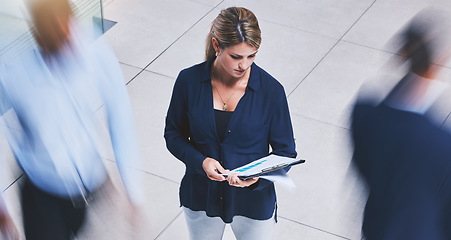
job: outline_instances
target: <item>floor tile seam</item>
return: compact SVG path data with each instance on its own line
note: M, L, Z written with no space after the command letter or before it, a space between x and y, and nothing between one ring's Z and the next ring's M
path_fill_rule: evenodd
M288 28L301 32L311 34L317 36L326 38L330 39L337 40L338 38L330 36L329 36L315 32L304 29L299 28L294 26L288 25L281 23L265 19L261 19L260 21L269 23L277 25Z
M286 220L303 226L323 232L337 237L349 240L351 240L352 239L336 234L329 231L318 228L310 225L299 222L295 220L284 217L280 215L278 215L278 218Z
M337 45L340 41L341 40L337 40L333 45L321 58L309 71L301 80L287 96L288 99L296 90L305 80L305 79L309 77L310 75L323 61Z
M165 75L165 74L154 71L153 71L146 69L141 68L127 63L121 62L119 62L120 64L134 68L139 69L141 73L145 71L145 72L153 73L154 74L168 78L173 79L177 78L176 77ZM130 81L126 83L127 86ZM135 77L136 77L141 74L136 75ZM141 70L145 70L144 71L141 71Z
M443 128L441 129L445 128L445 124L450 117L451 115L451 111L444 120L440 125L440 128Z
M157 177L161 179L165 180L177 185L178 186L180 186L180 182L175 181L171 179L164 177L154 173L152 173L148 171L144 170L139 170L142 171L144 173L145 173L152 176Z
M370 5L361 15L349 28L336 42L327 52L315 65L306 75L295 87L288 95L287 98L291 96L296 90L305 80L319 65L319 64L323 62L323 61L338 44L347 34L371 7L373 6L376 1L377 0L374 0Z
M194 0L189 0L189 1L197 3L208 7L212 7L212 6L205 3ZM223 1L225 0L221 1L221 2L225 2Z
M390 54L393 56L402 56L401 54L381 49L376 48L362 44L353 42L347 40L339 39L332 47L319 61L307 74L295 87L288 95L287 97L288 99L291 95L300 85L313 71L334 48L341 42L343 42L354 45L358 46L377 51L383 53ZM433 65L438 66L444 68L451 69L451 66L447 66L442 64L438 64L432 63Z
M142 70L143 68L130 64L124 62L118 61L120 64L128 66L134 68Z
M172 219L169 223L155 238L155 240L156 240L165 232L166 232L167 229L178 219L183 212L183 210L180 210L180 211L175 218Z
M394 56L397 56L402 57L402 54L395 52L390 51L378 48L373 47L359 43L347 40L342 39L341 42L343 42L354 45L362 47L373 50L388 54L390 54ZM449 69L451 69L451 66L448 66L441 64L432 63L432 65Z
M150 172L142 169L132 168L135 170L152 176L157 177L164 180L168 181L177 185L180 185L180 182L175 181L171 179L161 176L155 173ZM117 165L117 162L114 160L108 158L102 157L105 160L113 163Z
M165 74L154 71L148 70L146 69L143 71L154 74L167 78L174 80L176 79L176 77L165 75Z
M348 29L341 37L340 40L344 38L352 29L362 18L372 7L376 2L378 0L373 0L373 1L367 8L360 16Z
M125 85L128 86L129 83L135 78L143 72L144 68L139 67L123 62L119 61L119 65L120 64L130 67L138 69L139 71L136 75L131 78L133 79L128 80Z
M341 42L347 43L353 45L359 46L365 48L377 51L383 53L389 54L393 56L394 56L402 57L402 54L395 52L390 51L378 48L373 47L363 44L347 40L342 39ZM431 63L432 65L444 68L451 69L451 66L447 66L442 64Z
M177 185L180 185L180 183L178 182L156 174L140 169L135 169L138 171L154 176L164 180L168 181ZM3 190L2 189L2 193L3 193L9 189L13 185L17 182L20 181L18 180L24 176L23 172L19 177L18 177L10 184ZM102 158L106 160L114 163L117 164L114 160L109 159L105 158Z
M348 40L342 39L341 42L347 43L353 45L354 45L365 48L377 51L388 54L401 56L401 55L395 52L374 47L363 44Z
M190 27L183 33L178 37L167 47L160 53L138 73L128 82L125 84L127 85L131 82L140 74L146 69L162 55L171 47L177 42L184 36L192 29L202 20L209 14L214 10L217 9L215 8L225 1L223 0L214 7L213 7L205 14L199 19Z
M6 192L11 186L12 188L12 184L13 186L16 182L20 181L18 180L24 176L23 172L22 174L9 185L2 191L2 193Z
M301 117L317 122L321 123L334 127L338 128L348 131L351 129L348 127L341 126L328 122L324 121L310 117L309 117L305 115L300 114L293 111L292 113L291 111L291 114L296 116Z

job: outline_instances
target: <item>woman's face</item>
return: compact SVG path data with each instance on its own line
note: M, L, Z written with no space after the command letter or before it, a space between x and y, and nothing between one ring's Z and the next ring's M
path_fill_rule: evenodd
M223 67L224 71L234 78L239 78L243 76L252 64L254 62L258 49L244 42L223 49L219 48L219 53L216 59L221 66Z

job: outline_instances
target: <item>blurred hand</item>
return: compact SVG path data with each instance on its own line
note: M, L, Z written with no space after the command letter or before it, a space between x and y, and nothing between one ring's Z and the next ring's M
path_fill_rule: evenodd
M6 240L19 240L19 234L17 229L9 214L7 212L0 210L0 238Z
M226 179L225 177L220 174L221 173L226 173L230 171L224 169L218 161L212 158L207 157L203 162L202 166L207 175L209 179L216 181L225 181Z
M130 202L129 213L129 223L137 230L141 228L144 224L144 220L145 220L143 211L142 207L137 206L131 203Z
M238 177L238 173L232 173L228 175L227 180L229 183L229 185L237 187L243 187L241 188L247 187L257 182L260 179L257 177L251 178L247 180L242 180Z
M140 239L145 239L146 229L149 225L145 216L144 210L141 206L137 206L130 203L126 213L127 217L127 223L129 224L128 233L126 237L126 238L131 240Z

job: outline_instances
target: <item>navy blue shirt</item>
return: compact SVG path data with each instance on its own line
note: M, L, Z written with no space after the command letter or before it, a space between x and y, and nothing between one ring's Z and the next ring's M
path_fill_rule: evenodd
M275 209L276 197L273 183L263 179L259 180L257 187L248 188L242 188L230 186L227 181L221 182L210 180L202 168L202 162L208 157L218 160L225 169L234 169L270 154L270 146L273 154L290 157L296 157L296 153L292 127L286 96L282 85L275 79L254 63L251 67L251 73L245 93L239 102L227 127L224 139L221 144L217 133L214 114L212 89L210 73L211 60L180 71L175 83L173 93L166 119L165 136L167 148L171 153L185 164L186 168L185 175L182 180L180 190L180 204L194 211L206 211L208 216L220 216L226 224L232 221L233 216L238 215L260 220L270 219Z

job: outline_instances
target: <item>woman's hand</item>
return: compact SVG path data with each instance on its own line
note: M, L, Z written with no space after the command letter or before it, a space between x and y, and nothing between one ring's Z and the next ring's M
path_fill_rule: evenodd
M207 175L209 179L216 181L225 181L226 179L225 177L220 174L222 173L226 173L230 171L224 169L218 161L212 158L207 157L204 161L203 160L202 166Z
M243 187L241 188L247 187L257 182L260 179L257 177L251 178L247 180L242 180L238 177L238 173L233 173L228 175L227 180L229 183L229 185L237 187Z

